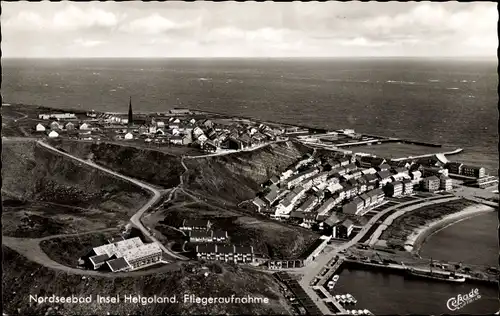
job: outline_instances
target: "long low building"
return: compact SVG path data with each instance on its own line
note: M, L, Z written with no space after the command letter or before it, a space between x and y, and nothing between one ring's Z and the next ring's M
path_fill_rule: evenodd
M218 245L220 244L205 244L196 246L197 259L201 260L214 261L219 261L239 263L252 263L254 260L254 252L252 246Z
M136 270L160 262L162 258L162 251L160 247L156 242L147 244L144 244L138 236L134 238L113 242L115 241L112 241L108 244L93 248L95 255L90 257L89 259L92 264L94 269L99 269L106 263L112 272Z

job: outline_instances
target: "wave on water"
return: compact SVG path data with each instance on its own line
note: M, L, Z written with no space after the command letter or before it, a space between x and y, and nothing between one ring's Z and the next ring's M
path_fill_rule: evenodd
M428 79L429 82L438 82L441 80L435 79Z
M387 80L386 83L391 83L404 84L408 84L412 85L416 83L414 82L399 81L391 80Z
M202 77L197 79L200 81L210 81L213 79L211 78L206 78Z
M118 91L115 89L110 89L112 90L108 90L111 92Z
M91 74L96 75L100 75L100 73L98 72L94 72Z
M448 90L458 90L460 89L456 87L453 87L449 88L445 88Z

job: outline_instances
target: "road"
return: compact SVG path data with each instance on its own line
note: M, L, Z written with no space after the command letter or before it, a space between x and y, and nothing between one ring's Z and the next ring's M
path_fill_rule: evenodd
M188 159L194 159L210 157L227 155L236 153L245 152L249 152L254 151L258 149L263 148L272 144L274 144L289 141L287 140L280 140L278 141L274 141L259 145L254 147L237 150L226 151L222 152L203 155L197 156L183 156L183 158Z
M94 163L71 155L55 148L48 144L41 141L36 142L46 148L68 157L79 162L100 170L117 177L132 183L152 193L153 195L150 200L137 211L130 220L133 225L140 229L144 236L154 242L158 243L162 250L170 256L178 259L185 260L185 257L176 254L168 249L161 243L145 228L140 219L144 213L159 201L162 197L161 192L155 188L149 185L137 180L123 175L111 170L98 165ZM166 202L170 201L176 188L173 188L170 192Z

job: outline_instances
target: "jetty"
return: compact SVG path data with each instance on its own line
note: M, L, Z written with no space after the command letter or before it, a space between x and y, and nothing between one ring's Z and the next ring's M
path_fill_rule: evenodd
M326 297L323 301L328 302L330 302L335 306L339 313L344 314L346 314L347 311L346 310L335 297L330 294L323 286L314 286L313 289L319 291Z
M394 161L401 161L415 159L423 158L432 157L439 155L452 155L457 154L463 151L463 148L458 148L454 150L446 152L438 153L426 154L422 155L405 157L392 159L390 160Z

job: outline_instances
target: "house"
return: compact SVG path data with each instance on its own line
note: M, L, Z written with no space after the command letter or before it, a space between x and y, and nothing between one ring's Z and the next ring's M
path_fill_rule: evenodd
M287 185L288 189L290 189L294 186L300 183L306 179L311 177L318 173L320 171L319 170L315 168L313 169L309 169L302 172L296 175L290 177L287 181Z
M448 171L448 170L441 167L427 166L422 166L419 168L421 172L422 170L422 176L424 177L435 176L439 177L443 174L447 175Z
M209 230L211 226L211 222L209 220L191 219L185 219L184 218L182 226L178 229L187 231L196 230Z
M315 212L307 212L309 213L304 213L303 222L303 224L307 225L311 225L316 223L317 215L319 215Z
M335 239L336 233L336 227L341 221L335 213L331 215L324 221L325 222L320 223L320 228L321 228L323 232L322 233L327 236L333 236Z
M192 138L190 134L189 133L182 136L182 145L188 145L192 143ZM217 149L216 147L215 149Z
M445 175L441 175L440 180L440 189L446 191L450 191L453 189L452 180L452 179Z
M59 134L54 130L53 130L49 132L48 135L49 138L55 138L59 137Z
M485 176L485 168L483 167L479 167L467 165L463 165L462 168L462 175L470 177L480 178Z
M134 138L133 134L129 132L130 133L125 134L124 137L125 140L132 140Z
M297 211L308 212L309 212L319 203L319 199L315 196L310 196L302 205L298 207Z
M269 179L269 180L271 184L277 184L281 181L280 180L277 176L274 176Z
M377 176L379 180L379 187L380 187L391 181L391 173L388 171L390 170L384 170L377 172Z
M175 136L179 136L180 134L180 130L177 128L171 128L170 131L171 135Z
M84 123L80 125L79 128L81 130L86 130L90 129L90 126L86 123Z
M199 127L195 127L192 132L193 136L197 139L199 136L204 134L203 130Z
M369 196L365 193L364 193L359 196L359 197L363 202L363 208L366 208L370 206L371 204L371 197Z
M62 129L62 127L58 122L54 121L49 124L51 125L49 125L51 130L58 130Z
M162 121L156 121L156 127L159 128L165 128L165 123Z
M182 145L183 143L183 137L179 135L175 135L175 136L170 137L170 143L173 144L178 145Z
M463 163L455 162L450 162L445 165L445 166L449 171L449 173L455 174L459 175L462 174Z
M422 177L422 173L419 171L412 171L410 174L411 179L415 182L419 182L420 181Z
M251 137L247 134L246 133L242 135L241 135L239 139L242 144L244 148L252 146L252 141Z
M179 118L175 118L172 122L174 124L180 124L181 122Z
M253 199L252 202L257 208L257 211L260 212L266 207L266 203L261 199L258 197L257 197Z
M367 174L363 176L363 177L368 184L375 184L378 180L377 174Z
M374 193L377 198L377 203L380 203L384 200L385 194L382 189L378 188L372 191L374 192Z
M201 245L197 245L196 247L196 251L198 260L216 260L217 246L218 245L212 244L203 244Z
M35 130L38 132L42 132L46 131L46 129L42 124L38 123L36 126Z
M229 245L225 245L205 244L203 245L197 245L196 250L197 256L199 260L214 260L227 262L242 263L252 263L254 260L254 254L253 247L248 247Z
M342 209L343 213L348 214L357 215L363 210L364 206L364 200L358 197L355 197L351 202L344 205Z
M423 179L423 186L424 190L431 192L433 192L439 190L440 184L440 179L436 176L431 176Z
M270 188L269 192L264 196L264 200L270 205L274 203L278 198L278 189L276 185L271 185Z
M217 151L218 147L211 141L206 141L208 142L203 143L203 150L204 150L208 152L212 152L213 153ZM183 137L183 144L185 144L184 139Z
M193 118L192 117L189 121L189 125L190 124L194 125L196 122L197 121Z
M377 166L375 166L375 169L378 171L386 171L390 170L391 167L387 163L383 163Z
M234 248L235 252L234 259L235 263L252 263L254 260L254 251L252 246L235 246Z
M68 122L65 126L65 129L69 131L72 130L76 129L75 128L75 126L72 122Z
M335 198L331 197L324 202L317 211L318 213L318 215L326 215L336 204Z
M240 150L243 148L243 145L241 141L235 138L231 137L230 137L226 139L221 143L221 147L225 149Z
M228 231L215 230L212 235L213 241L214 242L226 242L229 238L227 232Z
M404 180L403 183L403 194L405 195L409 195L413 194L413 184L411 180Z
M148 129L149 134L155 134L157 130L157 127L155 126L149 126Z
M389 183L385 185L383 189L386 196L391 197L399 197L403 195L403 183L400 181L394 181L396 182Z
M201 135L199 135L197 139L199 141L197 142L203 143L207 141L209 139L203 134Z
M332 237L337 238L348 239L350 236L354 227L354 225L352 221L348 219L345 220L336 226L336 235Z
M193 231L189 231L189 241L193 243L202 242L212 242L213 237L213 233L212 231L200 230L191 230Z

